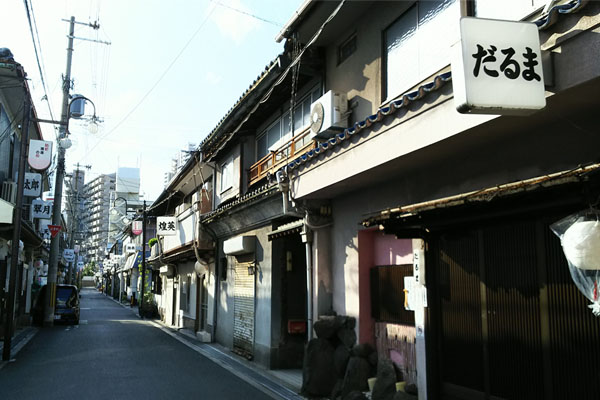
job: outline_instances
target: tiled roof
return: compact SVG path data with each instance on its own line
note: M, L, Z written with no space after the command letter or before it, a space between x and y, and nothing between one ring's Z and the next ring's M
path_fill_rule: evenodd
M433 81L421 86L415 91L405 94L388 105L379 109L376 114L371 115L364 120L356 123L351 127L336 135L332 138L324 142L319 143L317 148L302 155L290 162L287 166L288 170L293 169L322 154L361 131L380 121L386 117L395 113L402 108L417 100L421 99L429 93L436 91L451 80L451 72L446 72L435 77Z
M371 115L364 120L356 123L351 127L346 129L341 133L337 134L332 138L319 144L317 148L291 161L287 166L288 170L296 168L313 158L322 154L364 129L369 127L373 124L380 121L385 117L393 114L401 108L406 106L410 103L423 98L426 94L437 90L447 82L451 80L451 71L437 76L436 76L433 81L424 85L420 86L418 90L404 95L399 99L392 102L388 105L379 109L376 114ZM561 15L573 13L579 10L586 5L589 0L574 0L568 3L552 7L545 16L534 22L538 27L539 30L544 30L555 24Z
M533 22L537 25L539 30L544 30L556 23L560 16L564 14L568 14L576 12L586 5L590 0L574 0L568 3L554 6L549 10L547 14L538 20Z
M215 210L202 216L202 223L209 223L211 220L219 218L222 214L231 209L235 207L261 199L270 195L278 191L279 190L275 184L268 184L268 183L253 191L248 193L241 197L222 206L220 206Z

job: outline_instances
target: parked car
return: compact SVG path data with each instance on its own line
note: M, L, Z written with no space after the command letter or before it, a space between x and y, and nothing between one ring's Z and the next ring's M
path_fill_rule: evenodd
M56 322L61 322L79 324L80 314L79 292L77 287L73 285L57 284L56 289L54 320ZM47 287L45 284L41 289L35 303L32 313L33 323L42 326Z

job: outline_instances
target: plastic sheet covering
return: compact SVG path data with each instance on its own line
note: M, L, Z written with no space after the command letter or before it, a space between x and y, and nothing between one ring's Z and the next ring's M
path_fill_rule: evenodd
M595 316L600 316L600 295L599 291L600 275L600 210L590 209L568 216L552 224L550 228L561 240L562 247L567 259L572 279L579 290L593 303L589 306Z

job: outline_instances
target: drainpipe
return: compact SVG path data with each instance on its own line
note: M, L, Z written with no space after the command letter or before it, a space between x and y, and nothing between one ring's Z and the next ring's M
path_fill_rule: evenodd
M302 241L305 245L306 255L306 275L307 297L307 341L313 340L313 281L312 277L313 273L312 262L312 247L313 233L305 223L301 233Z

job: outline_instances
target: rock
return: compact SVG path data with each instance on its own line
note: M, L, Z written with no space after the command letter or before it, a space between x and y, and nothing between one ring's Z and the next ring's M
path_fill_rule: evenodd
M354 329L344 328L337 330L337 336L342 343L349 349L353 347L356 343L357 338L356 333Z
M372 400L392 400L396 391L396 372L392 361L388 359L381 359L377 366L377 380L373 389Z
M352 349L352 355L357 357L361 357L367 359L375 350L371 344L367 343L362 343L364 344L359 344L355 345Z
M405 385L405 392L416 396L417 394L418 396L418 388L416 384L412 383Z
M342 386L342 397L343 397L351 392L356 390L361 391L368 391L368 380L371 376L371 366L365 359L358 357L351 357L348 363Z
M337 332L341 327L340 323L337 316L321 316L318 321L313 324L313 328L318 338L325 339L329 339L335 336Z
M336 347L334 354L334 366L336 373L339 378L343 378L345 374L349 359L351 354L347 347L340 345Z
M375 367L377 366L378 362L378 356L377 352L374 352L370 354L367 359L372 366Z
M356 318L354 317L350 317L349 315L346 320L344 326L350 329L352 329L354 330L356 326Z
M341 399L343 382L343 379L338 379L335 384L330 396L330 399L334 400L339 399Z
M342 398L342 400L368 400L368 399L362 392L358 391L352 391Z
M393 400L417 400L417 396L412 395L404 392L399 391L395 393L393 397Z
M334 385L336 381L335 370L333 366L334 349L327 340L318 338L310 340L305 349L303 372L303 382L301 391L304 396L327 396L331 394Z

